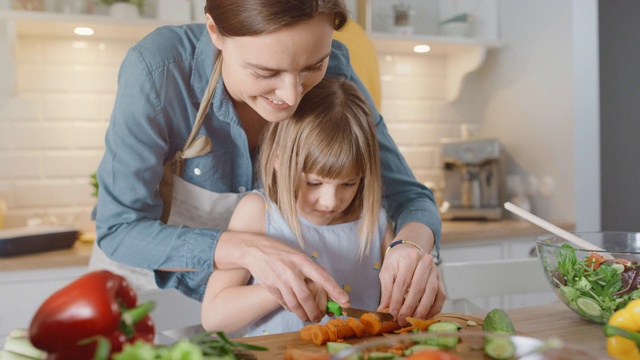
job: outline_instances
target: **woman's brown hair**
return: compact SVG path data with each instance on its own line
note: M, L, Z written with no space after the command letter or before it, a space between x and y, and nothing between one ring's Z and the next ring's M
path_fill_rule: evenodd
M343 0L206 0L205 12L211 16L222 36L252 36L266 33L313 18L319 15L325 14L333 17L334 30L341 30L348 18L348 12Z

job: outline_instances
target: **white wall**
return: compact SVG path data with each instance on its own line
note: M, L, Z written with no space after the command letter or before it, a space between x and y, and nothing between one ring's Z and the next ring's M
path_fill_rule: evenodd
M532 175L543 188L549 179L554 185L554 190L550 196L543 196L539 191L532 199L533 211L542 217L555 220L575 221L575 195L576 171L573 68L573 26L572 3L568 1L540 0L536 1L520 0L500 1L500 31L503 48L490 52L484 66L470 76L462 91L460 99L453 106L466 120L480 122L482 136L499 138L504 144L508 157L508 172L522 175L526 179Z
M582 38L590 47L575 47L589 55L594 50L587 37L593 37L593 12L581 15L578 6L596 7L595 1L510 0L498 1L500 37L505 46L489 52L487 62L466 80L459 99L451 105L445 101L445 60L435 55L406 55L378 54L381 67L383 100L381 111L385 117L390 131L420 181L442 185L442 172L440 168L440 138L459 136L459 125L465 122L479 122L482 136L496 137L504 143L508 157L508 172L531 176L541 181L549 177L556 184L549 198L538 193L533 199L533 210L542 217L554 220L576 221L576 205L580 207L581 218L592 219L596 202L574 194L577 189L589 192L593 186L590 175L595 166L591 158L592 150L584 155L581 150L593 136L593 126L583 128L583 122L592 123L596 112L592 110L593 82L581 77L580 87L574 86L574 70L589 71L595 65L573 66L581 61L574 51L574 42ZM0 99L0 195L8 204L5 225L11 227L22 226L29 217L52 215L63 221L73 221L83 229L91 230L90 212L94 202L88 176L96 169L103 150L103 139L115 93L117 68L125 51L132 43L116 41L87 41L83 44L69 40L45 38L19 38L16 55L18 91L15 95ZM584 30L579 37L573 35L576 28ZM574 25L574 16L584 22ZM577 127L576 116L582 120Z
M80 41L58 38L19 37L16 46L17 90L15 94L0 99L0 197L7 202L8 208L5 218L5 227L24 226L28 219L38 217L46 221L73 223L86 231L93 231L90 214L95 202L88 176L96 170L104 149L104 137L115 95L118 66L131 42L110 40L88 40ZM445 101L445 61L438 56L389 56L380 53L383 99L382 112L386 118L389 130L420 181L440 183L442 176L440 168L440 137L457 137L461 118L448 110L449 106Z

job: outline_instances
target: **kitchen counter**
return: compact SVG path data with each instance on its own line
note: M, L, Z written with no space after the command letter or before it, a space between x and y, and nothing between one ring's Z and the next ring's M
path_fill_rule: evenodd
M528 222L516 219L507 219L498 221L443 221L442 245L474 243L491 240L524 237L533 237L547 233L546 231ZM19 256L0 258L0 271L13 271L88 265L93 242L77 241L72 248L68 249ZM566 230L573 230L573 224L566 222L556 222L555 224Z

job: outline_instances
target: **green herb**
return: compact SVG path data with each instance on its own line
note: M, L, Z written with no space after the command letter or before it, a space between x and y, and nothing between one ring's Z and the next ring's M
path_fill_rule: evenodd
M91 180L90 183L92 186L94 190L94 191L92 194L93 197L97 197L98 195L99 186L97 178L97 173L95 172L90 175Z
M193 338L181 340L169 346L153 345L142 341L138 341L133 344L127 344L120 353L113 355L113 360L172 360L176 359L195 360L205 360L220 359L225 360L256 359L249 351L264 351L268 349L254 345L229 341L223 332L216 332L215 337L210 333L204 333Z

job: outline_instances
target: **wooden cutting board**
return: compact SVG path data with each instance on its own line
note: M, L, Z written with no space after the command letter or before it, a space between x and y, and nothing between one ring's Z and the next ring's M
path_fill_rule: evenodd
M308 351L314 351L321 352L326 350L326 345L316 345L309 340L301 340L299 331L279 334L268 335L236 339L237 341L262 346L270 350L263 352L254 352L258 360L283 360L285 352L288 347L293 347ZM449 313L444 313L433 317L442 321L448 321L457 323L462 326L462 331L482 331L483 319L469 315ZM357 344L365 341L379 339L383 336L395 336L392 334L386 334L388 335L368 336L360 338L354 338L346 339L345 342L351 344ZM470 325L469 321L475 323L475 325Z

